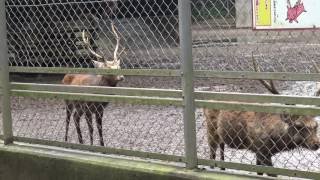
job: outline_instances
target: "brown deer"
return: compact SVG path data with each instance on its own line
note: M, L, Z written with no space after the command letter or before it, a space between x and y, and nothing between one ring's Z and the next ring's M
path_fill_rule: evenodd
M320 146L320 141L317 133L318 125L313 116L304 116L283 114L279 114L255 112L230 111L224 110L219 110L204 108L204 114L206 119L208 140L210 151L210 159L215 159L217 150L219 145L221 160L224 161L224 146L227 145L231 148L238 149L246 149L250 150L256 154L256 164L259 165L272 166L272 162L271 157L280 152L291 150L301 147L313 150L318 150ZM264 80L258 80L273 94L280 94L272 81L268 82ZM253 57L253 64L256 72L260 71L260 70ZM262 175L262 172L257 174ZM275 175L269 174L271 176Z
M65 137L65 141L68 141L68 137L69 125L72 113L73 113L73 119L75 123L76 129L78 136L79 143L83 144L83 141L80 126L80 119L84 114L89 129L90 139L90 144L93 145L93 128L92 121L94 113L99 136L100 140L100 145L104 147L104 143L102 131L102 120L104 112L104 108L108 105L108 102L94 102L74 101L70 101L66 100L66 116ZM100 86L107 86L116 87L117 83L124 80L124 76L120 75L105 75L83 74L66 74L61 82L64 84L73 85ZM115 47L113 60L109 60L105 59L102 55L100 55L93 50L90 44L89 39L85 31L82 32L82 39L84 44L86 48L97 60L91 60L95 68L110 69L120 69L120 61L119 57L123 50L119 53L118 53L120 38L115 27L112 22L112 30L116 38L116 47Z

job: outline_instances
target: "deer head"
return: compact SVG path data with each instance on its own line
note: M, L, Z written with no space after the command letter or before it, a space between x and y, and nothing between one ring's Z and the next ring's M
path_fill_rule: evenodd
M86 48L97 60L91 60L93 63L95 68L110 69L120 69L120 55L123 53L124 49L119 53L118 53L120 41L120 38L117 32L117 30L113 23L111 23L112 31L114 34L116 38L116 44L115 49L113 55L113 59L111 60L109 60L104 57L93 50L90 44L90 42L86 32L84 30L82 33L82 38L84 45ZM117 82L125 80L123 75L108 75L108 80L111 84L115 85L118 83Z

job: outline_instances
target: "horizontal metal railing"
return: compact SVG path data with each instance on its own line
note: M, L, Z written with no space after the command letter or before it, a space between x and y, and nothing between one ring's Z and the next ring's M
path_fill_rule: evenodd
M83 68L75 68L53 67L17 67L13 66L8 68L10 72L29 73L36 73L57 74L61 74L74 73L83 74L87 73L107 75L108 74L118 75L137 76L144 76L181 77L181 70L163 69L121 69L117 70L107 69ZM260 79L269 80L297 81L318 81L320 78L320 74L316 73L304 73L282 72L268 72L234 71L222 71L200 70L194 70L194 78L207 78L230 79L241 79L256 80Z
M11 95L38 98L53 98L65 100L93 101L100 102L112 102L149 105L167 105L182 106L182 90L176 90L155 89L143 88L132 88L110 87L86 86L55 85L51 84L16 83L15 83L11 83ZM289 96L281 95L263 95L240 93L221 93L215 92L195 91L195 99L196 107L201 108L205 107L209 108L230 110L249 111L276 113L288 113L300 115L319 115L320 109L320 97L314 97ZM301 106L291 105L285 105L288 104L301 104Z
M76 86L48 84L22 83L13 83L11 85L11 95L36 98L54 98L64 100L75 100L103 102L107 101L134 104L159 105L167 105L182 106L182 90L176 90L155 89L141 88L104 87L90 86ZM304 97L268 95L263 95L239 93L224 93L197 91L195 93L196 98L195 103L196 107L200 108L204 107L229 110L251 111L277 113L281 113L285 112L304 115L317 115L320 110L319 107L301 106L278 104L269 104L272 103L293 103L319 105L320 101L319 97ZM23 142L84 150L96 152L122 155L163 160L177 162L185 162L185 157L170 155L137 151L119 149L113 148L92 146L69 143L22 137L18 137L14 136L14 140ZM318 178L320 173L278 168L243 164L239 163L211 160L199 159L198 164L218 167L257 172L272 173L280 175L308 178ZM254 103L242 102L240 101L253 101L258 98L259 103L255 102Z
M77 93L86 93L90 92L90 94L103 94L133 96L161 97L174 98L182 98L182 90L165 89L143 88L112 87L96 86L81 86L73 85L51 84L27 83L21 83L11 82L11 89L19 90L42 91L64 92ZM279 95L260 94L248 93L217 92L205 91L195 91L195 98L199 100L231 101L253 103L269 103L290 104L313 105L320 106L320 97L314 96L301 96Z

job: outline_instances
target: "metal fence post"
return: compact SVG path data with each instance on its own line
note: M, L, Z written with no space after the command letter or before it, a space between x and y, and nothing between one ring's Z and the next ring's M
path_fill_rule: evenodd
M192 43L191 20L191 0L179 0L179 23L180 45L181 49L182 71L182 81L183 95L184 101L183 99L184 110L183 114L184 124L184 133L185 147L186 167L191 169L197 167L197 160L196 137L196 130L195 113L194 90L193 79L194 75L193 71L192 48Z
M12 120L11 113L10 92L9 76L8 63L8 56L7 37L6 16L6 12L5 1L1 1L0 8L0 25L1 23L0 30L0 79L2 90L2 99L1 103L2 107L3 125L4 144L9 144L13 142Z

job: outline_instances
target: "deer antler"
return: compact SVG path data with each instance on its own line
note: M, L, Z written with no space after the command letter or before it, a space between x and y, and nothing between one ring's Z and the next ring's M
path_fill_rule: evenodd
M105 64L106 63L108 67L115 68L119 68L120 66L120 59L118 57L123 53L124 49L119 53L118 53L120 42L120 38L117 32L117 30L115 26L114 27L114 23L111 23L111 27L114 34L116 38L116 45L113 55L113 60L105 60Z
M100 55L95 52L92 48L90 44L89 39L86 32L84 31L86 30L83 30L82 35L82 39L86 48L88 49L90 53L96 57L98 58L96 59L104 59L103 56Z
M271 79L269 84L266 80L263 80L259 79L259 82L268 90L273 94L280 94L278 90L276 89L272 80ZM256 73L257 72L261 72L260 69L260 68L257 63L254 57L253 53L252 52L252 57L253 67Z
M111 23L112 30L116 38L116 46L114 52L114 61L113 59L114 65L115 63L118 67L120 65L120 61L118 57L118 53L120 41L120 38L117 32L117 30L115 26L114 27L114 23ZM119 55L125 50L123 49L120 53Z
M116 38L116 46L114 52L114 61L118 61L118 58L117 53L119 48L119 44L120 38L118 34L114 25L114 23L111 24L111 25L113 33L115 34Z
M117 30L113 23L111 23L112 30L116 37L116 47L115 47L113 60L110 60L110 61L106 59L102 56L95 52L92 48L90 44L89 39L86 32L84 30L82 33L82 39L86 48L88 49L91 54L92 54L100 60L103 60L106 66L110 68L115 69L120 67L120 59L117 57L120 56L122 52L123 54L124 49L119 53L118 53L120 41L120 38L117 32Z
M316 62L312 61L314 67L317 73L320 73L320 69L317 65Z
M312 61L314 67L317 73L320 73L320 68L317 66L316 62ZM320 89L316 91L315 96L320 96Z

